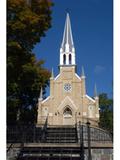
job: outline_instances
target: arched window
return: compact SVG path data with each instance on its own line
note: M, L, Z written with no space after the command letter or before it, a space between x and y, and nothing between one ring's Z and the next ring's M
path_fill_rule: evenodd
M72 58L70 53L69 55L69 64L73 63L72 62Z
M72 112L70 108L66 107L63 113L65 115L63 116L71 117L72 116Z
M66 55L64 53L63 58L63 64L66 64Z

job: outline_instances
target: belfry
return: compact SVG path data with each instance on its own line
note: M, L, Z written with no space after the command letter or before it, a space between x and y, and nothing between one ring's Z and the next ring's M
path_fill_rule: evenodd
M90 123L97 126L99 121L99 99L97 95L97 91L95 86L95 93L94 98L89 97L86 92L85 75L83 66L82 68L82 73L80 77L76 72L75 51L72 34L70 18L68 13L67 13L64 31L62 43L60 49L60 61L59 65L60 73L55 77L52 69L52 75L51 73L50 84L50 96L43 100L42 95L42 88L41 91L40 96L38 100L38 108L37 125L44 125L47 119L47 122L49 126L56 125L74 125L78 122L86 123L89 120Z

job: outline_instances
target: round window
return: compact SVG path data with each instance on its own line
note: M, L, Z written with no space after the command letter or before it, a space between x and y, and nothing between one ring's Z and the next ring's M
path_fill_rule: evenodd
M71 88L71 84L67 83L65 84L64 85L64 89L66 92L71 91L72 87Z

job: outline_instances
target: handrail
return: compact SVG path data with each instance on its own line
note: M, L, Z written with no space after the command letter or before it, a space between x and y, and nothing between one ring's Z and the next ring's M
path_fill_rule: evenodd
M11 142L12 143L31 142L46 142L46 134L47 130L49 127L53 128L58 127L58 128L63 127L61 126L52 126L48 126L48 117L46 117L45 125L44 125L42 129L40 126L40 130L38 126L37 129L34 125L34 127L30 125L28 126L8 126L8 130L7 131L8 135L7 139L9 144L11 144L8 149L8 152L12 146ZM112 138L109 133L108 131L101 129L103 128L94 127L90 125L90 129L91 139L92 143L94 141L101 141L99 142L107 141L112 142ZM86 124L82 124L81 123L79 127L79 123L77 123L73 126L70 126L70 128L72 127L76 128L76 133L78 144L80 140L80 129L81 125L83 126L83 139L84 141L88 141L87 136L87 126ZM66 128L67 126L62 126L64 127ZM23 139L24 137L24 141ZM68 127L69 129L69 126Z
M79 121L79 125L80 139L80 154L81 160L84 160L84 138L83 127L83 123L82 125Z
M11 150L13 145L15 144L11 143L7 150L7 153Z
M45 122L45 123L42 130L42 140L45 141L46 137L47 126L48 122L48 115Z

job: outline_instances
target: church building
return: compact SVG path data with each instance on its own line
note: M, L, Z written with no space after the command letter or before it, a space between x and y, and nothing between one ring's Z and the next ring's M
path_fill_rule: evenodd
M74 125L78 122L85 123L88 121L93 125L98 125L99 119L99 98L97 95L96 86L95 88L95 92L94 99L87 95L86 90L86 89L84 69L82 66L81 76L79 76L76 72L75 50L73 40L71 26L69 15L68 13L67 13L64 31L62 43L60 49L59 73L55 78L52 70L52 72L50 80L50 96L43 100L42 95L42 90L41 88L41 93L39 98L38 101L38 110L37 121L37 125L44 125L47 119L47 123L49 126L58 125Z

